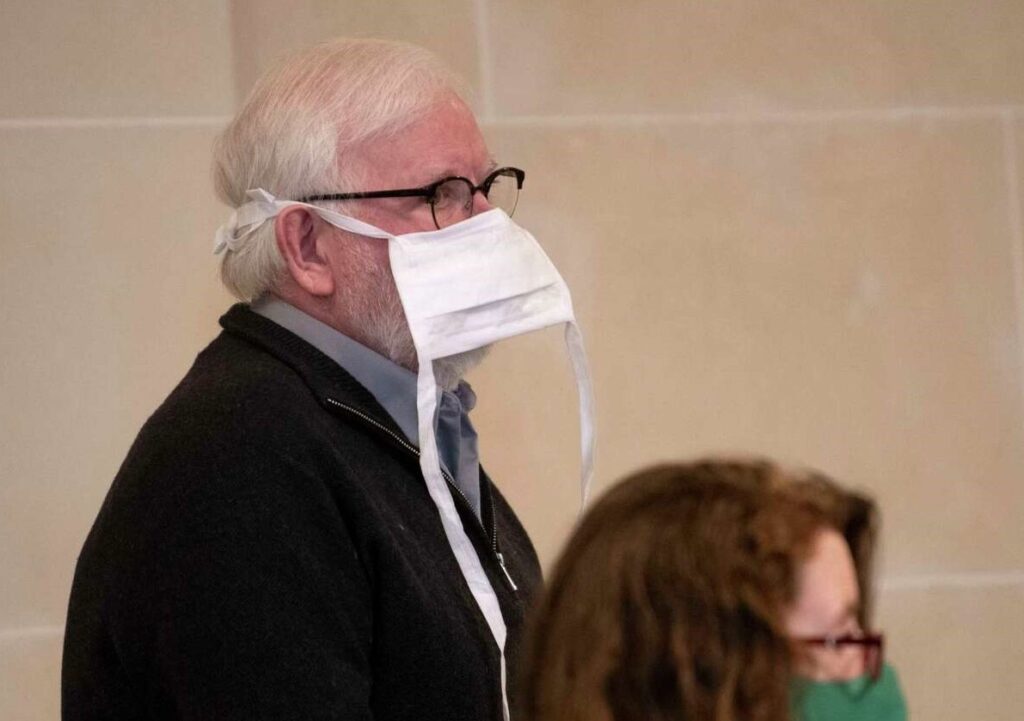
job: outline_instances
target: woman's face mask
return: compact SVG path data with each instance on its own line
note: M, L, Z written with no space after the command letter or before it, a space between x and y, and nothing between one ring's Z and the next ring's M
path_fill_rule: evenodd
M907 721L907 706L894 670L890 665L884 664L877 680L865 675L846 681L815 681L803 678L794 678L790 688L792 713L794 721Z

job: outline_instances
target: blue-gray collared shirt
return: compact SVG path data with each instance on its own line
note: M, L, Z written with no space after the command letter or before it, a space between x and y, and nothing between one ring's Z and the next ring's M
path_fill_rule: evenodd
M252 303L253 311L285 328L312 345L339 364L374 396L414 446L419 446L417 411L417 375L291 305L273 296L265 296ZM451 476L476 513L480 518L480 497L479 460L477 434L467 414L475 407L476 397L468 383L462 381L454 391L439 391L438 413L434 421L438 450L443 467Z

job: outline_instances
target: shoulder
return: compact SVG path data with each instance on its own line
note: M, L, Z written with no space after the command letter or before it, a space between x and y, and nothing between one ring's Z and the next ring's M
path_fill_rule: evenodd
M338 432L338 423L321 405L301 378L273 355L225 333L200 354L190 371L142 427L110 488L94 530L95 541L132 538L131 550L141 556L167 546L176 538L200 538L224 533L257 536L280 519L327 514L333 512L324 461L324 447Z

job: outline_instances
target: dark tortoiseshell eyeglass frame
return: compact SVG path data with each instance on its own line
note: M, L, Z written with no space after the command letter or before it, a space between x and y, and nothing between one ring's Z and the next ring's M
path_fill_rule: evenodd
M514 183L514 195L503 209L510 217L514 213L525 176L525 171L514 167L502 167L493 171L477 186L470 179L460 176L450 176L417 188L411 188L313 195L300 198L300 202L335 201L399 197L423 197L430 205L435 227L440 229L467 217L475 193L481 192L489 201L491 188L497 181L506 180ZM450 198L458 199L451 206L441 210L442 199L448 200ZM461 215L457 214L459 208L466 212ZM452 211L456 211L456 215L452 217Z

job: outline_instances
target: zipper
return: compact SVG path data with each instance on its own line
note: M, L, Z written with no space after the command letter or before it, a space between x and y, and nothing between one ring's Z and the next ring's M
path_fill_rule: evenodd
M497 552L495 554L499 563L500 567L513 591L519 591L507 569L504 560L503 553Z
M441 472L450 489L454 490L462 503L476 521L477 525L485 535L490 538L492 551L504 576L513 592L517 592L518 588L506 567L503 554L498 551L497 533L494 518L493 499L488 496L491 506L491 525L490 534L483 525L482 520L478 519L468 499L448 472L441 468ZM420 450L396 433L370 416L357 409L330 397L326 397L326 402L355 416L380 431L386 434L404 449L419 459L421 455Z

